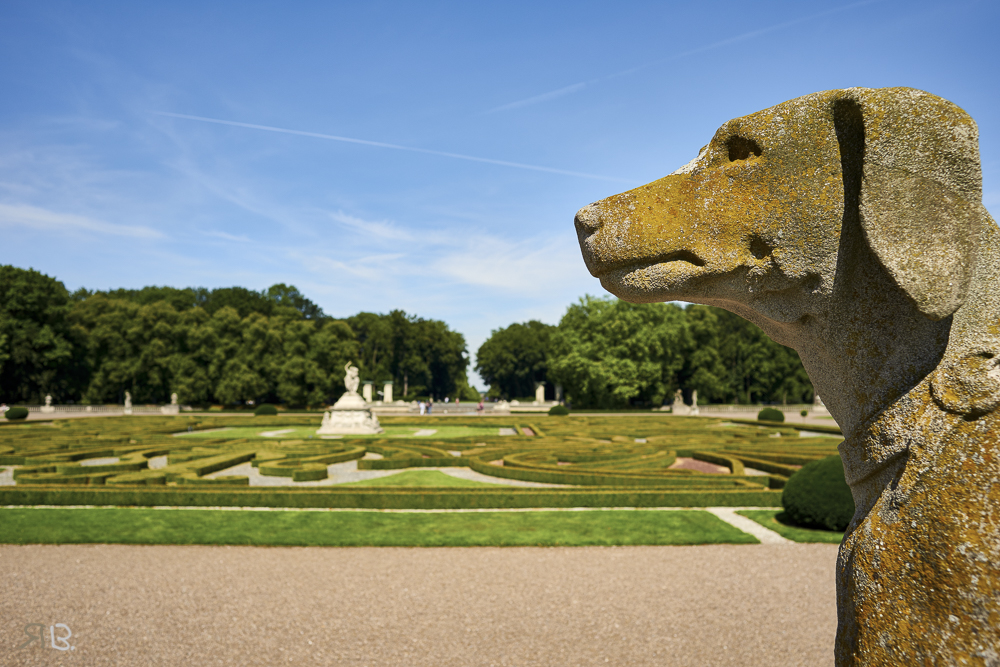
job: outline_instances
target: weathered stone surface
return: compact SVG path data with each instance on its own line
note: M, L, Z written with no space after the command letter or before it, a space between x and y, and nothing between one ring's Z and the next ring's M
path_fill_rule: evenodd
M667 177L580 209L575 221L586 265L608 291L632 302L683 300L723 307L761 326L773 339L796 349L826 405L846 433L841 452L857 510L841 548L838 569L839 624L836 654L839 665L954 664L1000 665L1000 288L1000 232L982 204L977 125L962 109L940 98L918 90L852 88L808 95L724 124L694 160Z

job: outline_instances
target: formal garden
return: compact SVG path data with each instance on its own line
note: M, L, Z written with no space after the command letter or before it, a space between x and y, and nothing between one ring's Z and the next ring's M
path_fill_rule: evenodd
M834 427L789 425L776 422L698 417L595 415L470 417L382 417L383 434L320 438L316 415L283 414L274 416L185 416L61 419L48 422L4 423L0 430L0 543L102 542L303 545L521 545L753 543L757 540L699 507L734 507L747 517L793 541L839 541L845 522L825 525L822 513L792 521L781 500L801 467L836 458L840 432Z

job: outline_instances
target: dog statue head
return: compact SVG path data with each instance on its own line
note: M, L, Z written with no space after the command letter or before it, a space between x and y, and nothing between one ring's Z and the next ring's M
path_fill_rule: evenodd
M952 663L997 655L1000 633L1000 419L1000 232L982 205L977 127L965 112L945 100L917 90L852 88L808 95L724 124L694 160L665 178L582 208L574 219L586 265L608 291L632 302L682 300L720 306L756 323L776 341L797 349L813 382L847 437L839 448L857 509L838 559L838 665Z
M872 89L855 88L810 94L724 124L694 160L664 178L582 208L574 219L586 266L609 292L632 302L681 300L720 306L755 322L777 341L797 349L826 402L843 426L860 424L938 365L948 341L950 318L968 299L983 234L997 229L982 206L977 126L968 114L949 102L922 91L902 88ZM915 365L905 343L916 337L933 339ZM887 380L886 364L904 367L897 382ZM859 358L845 365L844 354Z

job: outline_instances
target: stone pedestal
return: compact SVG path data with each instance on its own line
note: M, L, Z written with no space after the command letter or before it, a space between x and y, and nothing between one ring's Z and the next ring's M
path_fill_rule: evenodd
M540 404L544 403L545 399L545 382L540 382L536 384L535 395L535 403Z
M390 404L393 400L393 382L385 382L383 396L382 400L386 404Z
M814 395L814 404L809 413L814 416L829 416L830 414L818 393Z
M317 431L317 435L349 435L378 434L384 432L376 417L366 406L365 400L356 393L345 392L339 400L324 414L321 426Z
M373 399L373 381L365 381L363 384L362 394L363 398L366 403L371 403Z
M41 407L41 413L55 413L55 408L52 404L52 398L50 395L46 395L45 400L45 405Z

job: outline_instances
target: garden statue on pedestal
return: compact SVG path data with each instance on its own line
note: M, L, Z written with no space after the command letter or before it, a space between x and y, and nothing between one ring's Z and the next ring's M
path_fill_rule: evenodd
M169 405L163 406L162 405L160 409L162 414L179 414L180 407L178 404L178 397L177 393L171 393L171 401Z
M45 395L45 404L41 408L41 412L46 413L51 413L55 412L55 408L52 404L52 399L51 395Z
M124 414L128 415L132 415L132 405L131 396L130 392L126 391L125 393L124 406Z
M674 396L671 408L671 413L675 415L690 415L690 408L684 403L682 391L681 389L677 389Z
M333 406L324 414L321 426L317 431L317 435L377 434L384 432L379 423L377 418L366 406L365 400L356 392L360 383L359 369L348 362L345 367L346 373L344 383L347 390Z

